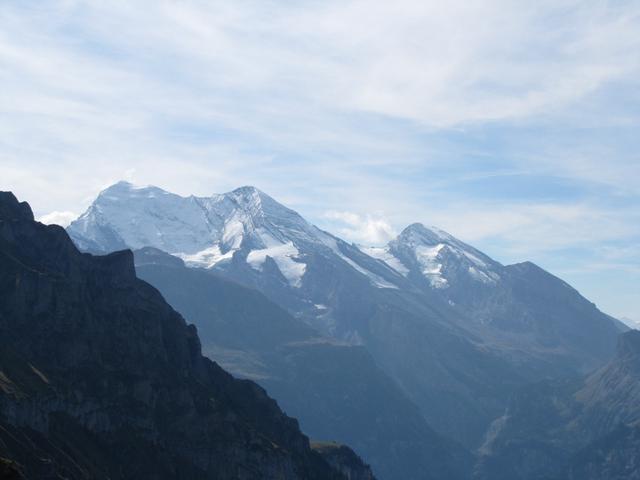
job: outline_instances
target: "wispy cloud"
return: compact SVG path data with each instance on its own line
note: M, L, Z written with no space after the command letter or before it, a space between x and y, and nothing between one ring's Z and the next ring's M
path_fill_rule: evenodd
M64 221L59 212L79 212L104 185L125 177L185 194L207 194L253 183L322 225L334 228L354 242L379 243L414 220L438 225L489 250L503 261L532 258L569 271L578 267L573 255L592 265L617 265L602 248L623 249L639 243L640 174L640 89L636 81L640 76L640 3L628 1L545 0L527 3L505 0L399 1L197 1L96 2L63 0L0 3L0 188L12 190L32 203L37 215ZM638 252L631 247L628 263L638 265Z
M325 213L324 217L332 221L336 222L337 226L335 233L347 240L368 245L374 245L386 243L395 236L395 232L387 220L369 215L363 216L347 211L330 211Z

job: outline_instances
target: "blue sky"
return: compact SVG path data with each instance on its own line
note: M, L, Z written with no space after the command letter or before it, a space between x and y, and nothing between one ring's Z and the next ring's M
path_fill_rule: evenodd
M185 194L205 195L252 183L303 214L313 222L357 243L381 243L414 221L439 226L505 263L532 260L568 281L607 312L640 320L640 82L640 3L619 1L412 1L188 1L87 2L67 0L0 3L0 188L13 190L47 220L63 222L82 211L101 188L123 178Z

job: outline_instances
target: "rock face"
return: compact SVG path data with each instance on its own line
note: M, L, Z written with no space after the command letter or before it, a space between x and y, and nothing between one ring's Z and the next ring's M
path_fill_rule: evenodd
M372 357L363 346L351 345L322 336L270 301L260 293L201 270L185 267L181 260L155 249L148 247L134 252L138 276L157 288L171 305L197 326L205 353L233 374L254 379L268 391L285 411L299 420L303 430L314 439L333 440L348 444L371 465L377 477L383 479L461 479L470 477L473 458L463 448L437 434L429 427L417 408L394 382L375 363Z
M124 246L136 249L150 246L178 256L187 264L255 289L322 336L366 348L383 371L397 383L432 427L471 448L478 447L489 424L502 413L512 391L530 382L554 376L585 373L604 364L613 355L619 325L565 283L530 263L505 266L440 230L413 224L385 247L367 248L351 245L311 225L304 218L253 187L243 187L228 193L209 197L180 197L154 187L138 187L122 182L103 191L88 210L67 229L79 248L105 253Z
M153 287L136 278L131 251L123 251L99 257L79 253L62 228L35 223L30 208L9 193L0 193L0 414L0 457L15 461L26 478L105 479L109 478L204 479L344 479L343 475L310 448L308 439L299 431L297 421L284 415L264 390L251 381L237 380L200 354L200 343L195 328L186 324ZM368 468L356 461L349 467L367 476Z
M0 458L0 478L4 480L19 480L24 478L20 472L19 467L16 463L8 459Z
M611 433L587 446L571 458L568 464L554 480L636 480L640 479L640 458L638 454L640 450L640 427L633 427L622 425Z
M342 445L335 443L326 443L314 442L311 449L320 453L327 462L343 474L348 480L372 480L373 476L367 472L362 472L358 464L358 459L354 454L352 450Z
M640 444L638 430L640 426L640 331L629 331L620 336L616 356L607 365L584 378L561 381L557 380L531 385L514 396L504 416L494 423L494 428L482 449L482 456L477 473L477 478L494 480L507 479L612 479L640 478L640 465L637 454Z

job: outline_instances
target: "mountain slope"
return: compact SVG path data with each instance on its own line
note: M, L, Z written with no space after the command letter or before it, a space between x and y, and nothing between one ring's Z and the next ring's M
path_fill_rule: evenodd
M298 418L304 431L316 439L333 440L350 445L372 466L377 476L383 479L452 479L468 478L473 458L460 447L431 430L416 408L390 378L378 368L366 349L322 337L257 292L198 269L186 268L180 260L150 247L135 252L137 273L143 279L155 286L176 309L197 326L203 343L204 352L234 374L251 377L260 383L278 402L284 410Z
M506 343L519 350L526 356L522 360L546 363L548 368L556 368L556 374L577 371L587 372L603 364L613 355L619 329L615 320L601 312L569 285L530 262L504 266L472 247L433 227L429 229L420 224L412 224L385 247L377 249L364 249L409 279L418 286L435 302L448 305L455 314L452 318L464 321L464 327L478 335L488 344Z
M194 327L186 324L153 287L136 278L131 251L124 251L97 258L78 252L62 228L35 223L29 206L7 193L0 194L0 457L15 459L27 478L107 479L118 478L340 479L344 477L309 447L308 439L299 432L296 420L286 417L260 387L249 381L237 380L200 354L200 343ZM361 464L361 478L370 478L370 472Z
M640 427L634 426L621 425L609 434L593 442L577 453L573 455L563 470L554 480L636 480L640 479L640 459L638 455L640 448Z
M494 285L500 278L499 264L472 247L463 243L447 233L434 227L428 229L421 224L416 223L405 228L397 238L393 240L385 247L377 249L367 249L370 254L383 261L403 275L409 277L417 284L426 283L430 288L443 289L453 286L459 287L471 280L484 284Z
M197 267L262 292L266 297L321 334L346 343L365 346L385 373L396 381L432 427L471 448L477 447L491 421L503 411L510 392L523 385L547 377L585 372L605 363L613 353L619 328L611 319L562 281L529 263L504 266L446 233L417 224L412 225L386 247L370 249L349 244L309 224L300 216L253 187L244 187L225 194L205 198L180 197L153 187L137 187L123 182L102 191L90 208L67 229L80 248L106 251L125 245L132 248L155 247L182 258L188 266Z
M493 432L482 449L483 457L479 465L477 477L495 480L504 479L571 478L593 479L608 478L637 478L640 474L637 453L638 440L637 429L640 424L640 331L630 331L620 335L616 355L608 364L586 377L563 381L552 381L531 385L514 396L504 416L495 422Z

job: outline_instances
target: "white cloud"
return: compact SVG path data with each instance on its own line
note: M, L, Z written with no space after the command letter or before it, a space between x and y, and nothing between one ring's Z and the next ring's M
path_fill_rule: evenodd
M625 9L573 1L542 1L528 6L516 1L429 1L399 0L393 3L353 0L294 4L287 2L218 2L54 3L42 11L5 3L0 11L4 35L0 37L0 61L14 73L3 76L7 109L81 125L85 121L120 133L143 132L159 120L222 121L227 127L244 128L289 142L298 131L309 139L336 138L338 133L327 120L343 111L372 112L415 120L425 125L442 127L491 120L520 118L557 111L612 82L638 76L639 6L630 3ZM60 36L60 26L73 26L80 38ZM99 48L82 48L82 39ZM289 123L289 129L280 129L282 120Z
M67 227L70 223L78 217L78 214L68 211L54 211L47 214L43 215L37 219L40 222L46 224L54 224L59 225L63 227Z
M391 3L362 1L328 5L324 10L308 12L308 19L317 21L310 34L318 43L331 46L338 61L337 80L329 84L330 90L346 96L341 99L358 108L415 119L426 124L440 126L479 121L521 117L558 109L594 91L607 82L633 74L638 70L639 62L629 45L638 46L638 6L619 11L599 3L588 4L571 1L544 1L526 5L521 2L491 1L422 2L401 0ZM310 26L304 21L299 23L300 29Z
M347 211L329 211L324 214L324 218L333 221L338 234L344 238L351 241L367 245L378 245L386 243L396 235L391 225L386 220L369 215L363 216Z

